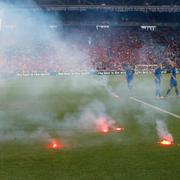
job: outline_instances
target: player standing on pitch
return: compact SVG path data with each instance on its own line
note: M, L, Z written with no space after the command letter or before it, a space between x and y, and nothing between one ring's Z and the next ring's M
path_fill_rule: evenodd
M162 63L158 64L154 72L155 86L156 90L155 93L156 97L162 98L160 97L162 97L161 92L161 74L163 70L162 68L162 64L160 64Z
M124 68L124 69L126 73L126 77L129 91L132 91L133 85L134 74L135 74L134 66L132 66L126 65Z
M173 87L175 88L175 92L177 97L180 97L179 94L179 93L177 85L176 72L176 63L171 61L170 60L171 69L170 73L171 72L170 84L170 88L167 90L166 97L168 97Z

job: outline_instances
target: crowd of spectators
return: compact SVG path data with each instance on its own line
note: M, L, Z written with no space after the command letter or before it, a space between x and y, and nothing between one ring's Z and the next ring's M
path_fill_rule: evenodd
M166 61L170 59L177 62L177 63L180 68L180 32L178 29L170 28L157 28L156 31L148 31L135 27L123 27L97 28L93 27L85 28L71 28L64 30L57 42L42 40L44 41L38 39L30 43L20 43L15 41L10 45L0 49L0 72L3 73L15 74L20 73L50 73L73 72L102 71L122 71L125 64L131 64L135 65L144 64L148 65Z

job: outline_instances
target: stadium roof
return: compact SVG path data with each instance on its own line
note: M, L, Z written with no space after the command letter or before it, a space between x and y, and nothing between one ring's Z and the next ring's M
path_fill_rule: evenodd
M153 5L180 5L180 1L178 0L36 0L37 2L42 3L48 3L53 4L51 3L62 4L73 4L96 5L102 5L100 4L109 5L148 5L146 4Z
M43 5L78 5L180 5L180 1L178 0L34 0L37 3ZM0 2L9 2L13 3L20 2L24 3L25 2L32 2L33 0L3 0Z
M104 10L120 12L138 11L141 12L180 12L180 0L3 0L0 2L6 2L18 5L15 7L31 8L41 8L45 9L49 11L69 11L100 10ZM34 1L36 3L31 3ZM38 7L37 6L38 3Z

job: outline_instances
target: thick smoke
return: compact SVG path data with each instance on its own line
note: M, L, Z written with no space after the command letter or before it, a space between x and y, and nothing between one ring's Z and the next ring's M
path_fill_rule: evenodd
M54 61L59 62L59 66L57 70L69 69L73 71L73 69L79 69L86 67L87 71L93 69L88 63L89 55L87 51L76 46L74 42L84 39L78 34L73 34L68 37L64 36L65 33L58 17L50 15L41 11L32 0L31 5L36 6L38 10L26 9L19 8L19 4L13 5L6 3L0 3L0 7L3 7L0 12L1 26L0 35L1 43L0 45L1 71L13 72L17 70L19 65L21 69L23 64L28 64L34 66L36 60L50 68ZM96 100L92 99L83 106L79 104L76 107L76 112L69 112L63 117L58 117L58 115L50 110L46 112L29 112L22 104L24 112L18 112L18 106L15 110L12 108L13 102L9 103L9 109L23 114L24 119L15 123L13 117L8 116L7 111L0 111L0 141L14 140L23 141L29 140L33 141L38 139L43 140L50 140L56 133L60 136L75 136L77 131L86 132L92 132L96 131L97 122L107 120L110 124L113 120L107 111L105 103L100 100ZM108 104L109 108L113 109L112 112L117 115L119 110L125 110L120 116L122 119L124 114L126 119L129 112L134 111L138 108L142 111L136 117L136 118L144 133L149 135L152 132L148 132L149 126L156 124L158 134L161 139L165 135L172 138L168 131L164 122L160 121L156 121L157 117L153 110L143 106L138 106L138 103L132 101L131 106L129 106L129 96L144 96L151 95L154 88L153 78L145 82L141 77L135 78L136 90L131 94L124 85L125 77L121 79L119 85L115 88L110 85L106 77L103 76L90 79L89 81L72 77L69 77L67 82L64 77L58 81L50 81L42 80L40 84L26 84L23 90L27 93L25 94L19 94L19 97L13 97L20 101L28 95L35 99L41 97L47 98L47 94L52 91L55 93L63 93L70 99L67 95L66 91L84 95L88 97L92 90L102 91L106 91L105 95L111 98ZM142 49L142 55L144 55L146 50L153 45L148 43ZM54 87L57 82L63 86L55 91ZM3 59L9 62L9 66L4 68L3 63ZM4 81L2 86L7 90L10 86ZM120 97L117 104L111 97ZM43 101L41 104L45 110L49 102L47 104ZM165 109L169 105L163 102L161 104ZM11 66L13 60L16 66ZM13 54L14 47L16 50L16 54ZM155 100L148 100L153 104ZM145 61L147 57L141 57ZM59 26L56 30L53 27ZM27 67L23 67L25 72ZM27 127L32 127L31 131ZM22 127L24 123L26 126ZM60 81L63 81L62 85ZM32 107L33 110L33 102Z
M169 131L165 122L161 120L157 120L156 123L156 128L158 136L160 140L166 140L172 142L173 142L173 137L171 133Z
M81 49L75 45L77 41L82 39L81 34L73 34L69 37L67 37L66 33L63 29L59 17L55 15L51 15L47 12L45 12L38 7L34 1L28 1L28 4L23 4L22 1L17 1L13 4L0 2L0 37L1 41L0 46L0 61L1 59L0 67L1 73L12 73L23 69L21 73L27 72L28 68L25 65L32 66L32 72L39 67L33 67L40 63L47 72L51 71L54 68L53 63L57 61L59 65L56 70L61 72L65 69L69 69L73 71L73 69L81 70L81 68L91 69L90 65L87 62L89 55L84 49ZM39 139L47 139L51 138L52 134L49 129L56 129L61 128L61 124L55 114L51 113L38 113L28 112L25 105L21 108L25 110L22 114L25 118L20 122L14 122L12 117L8 117L7 111L0 112L1 119L0 126L1 131L0 136L0 141L14 140ZM38 98L49 92L54 83L45 81L40 84L26 84L23 89L27 94L18 94L13 100L21 101L24 98L29 95ZM75 91L80 91L80 85L72 79L70 84L72 89ZM11 110L18 112L20 108L13 104L15 102L9 102L8 107ZM8 82L3 82L3 86L7 90L4 94L8 94L11 88L8 84ZM34 130L30 131L27 130L22 127L24 123L34 127ZM82 82L81 89L87 90L87 86L88 82ZM23 8L23 6L34 7L33 9L29 8ZM46 106L42 102L40 106ZM15 106L15 110L13 110L13 106ZM81 119L84 117L77 117ZM67 119L60 119L63 121ZM40 72L43 69L39 69Z
M84 49L77 47L77 41L83 39L80 34L75 33L68 37L61 24L60 17L54 13L53 15L40 9L33 1L28 1L28 5L23 5L29 7L33 6L33 9L29 8L20 8L23 6L22 2L14 4L14 5L6 3L0 3L1 11L0 15L1 23L1 29L0 33L1 43L0 48L1 56L1 72L15 72L23 69L22 73L28 71L28 69L25 65L32 67L31 70L32 72L38 69L39 72L44 71L45 68L47 72L50 72L54 66L55 62L59 65L55 67L57 72L69 69L71 70L76 69L78 72L81 68L92 69L88 63L89 53ZM9 62L9 66L4 66L3 61ZM42 65L38 68L33 66L37 66L38 64Z
M26 143L32 143L38 141L43 142L47 142L55 137L63 137L63 140L74 139L78 133L82 134L87 133L96 133L101 129L97 129L104 125L114 125L115 121L108 115L107 110L104 104L101 101L95 100L84 106L79 105L77 112L71 113L70 114L66 113L63 119L59 119L55 113L35 113L25 112L25 116L20 120L15 120L10 116L7 115L6 112L0 112L1 119L0 126L0 141L14 141Z
M65 119L64 123L62 123L63 126L68 129L74 129L82 131L87 131L91 132L93 131L97 131L96 127L97 123L103 119L109 121L111 121L111 118L108 116L107 111L105 105L101 102L96 100L94 101L93 101L85 107L81 108L80 111L81 113L77 115L79 116L78 119L73 117L69 118L69 117Z

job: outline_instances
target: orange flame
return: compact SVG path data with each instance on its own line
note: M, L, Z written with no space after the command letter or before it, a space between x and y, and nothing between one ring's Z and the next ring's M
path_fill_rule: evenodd
M62 149L64 147L60 142L56 140L52 140L48 145L48 148L51 149Z
M169 140L164 140L166 139L160 141L160 143L161 145L166 146L172 146L173 144L173 142Z
M116 127L115 131L116 130L118 132L120 132L124 130L124 128L120 127Z

